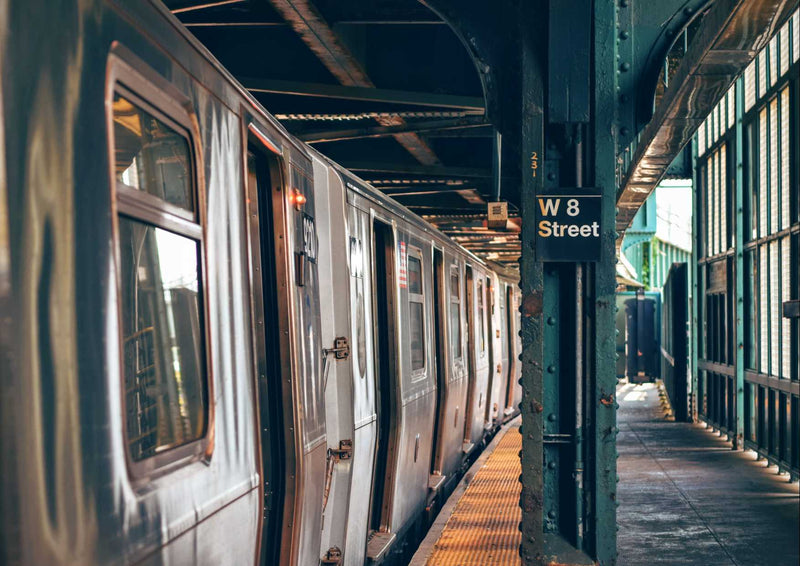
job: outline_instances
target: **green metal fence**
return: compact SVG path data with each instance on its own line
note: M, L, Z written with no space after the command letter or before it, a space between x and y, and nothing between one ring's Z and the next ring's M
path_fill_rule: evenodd
M697 332L692 340L697 353L696 381L698 397L697 417L729 435L737 447L749 447L796 477L800 474L800 336L797 319L782 318L782 303L799 297L800 213L798 118L800 71L800 18L796 12L729 90L698 131L696 139L695 200L696 223L695 270L697 286L694 301Z

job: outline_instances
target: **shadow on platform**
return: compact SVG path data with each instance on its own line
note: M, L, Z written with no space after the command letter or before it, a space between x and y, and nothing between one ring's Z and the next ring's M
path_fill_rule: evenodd
M776 467L767 467L764 461L757 461L753 452L733 451L726 440L701 424L676 423L668 420L659 401L658 389L655 384L627 385L618 388L619 409L618 470L620 481L618 488L618 566L706 566L729 565L752 566L797 566L800 562L800 500L797 483L788 483L788 475L778 475Z

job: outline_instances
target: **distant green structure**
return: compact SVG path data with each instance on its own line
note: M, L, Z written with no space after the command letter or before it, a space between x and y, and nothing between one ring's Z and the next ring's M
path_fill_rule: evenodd
M689 262L691 258L692 240L692 179L670 179L662 182L639 210L626 234L622 244L622 268L626 273L627 279L631 279L651 291L661 291L672 263ZM635 287L629 280L626 286L630 288Z

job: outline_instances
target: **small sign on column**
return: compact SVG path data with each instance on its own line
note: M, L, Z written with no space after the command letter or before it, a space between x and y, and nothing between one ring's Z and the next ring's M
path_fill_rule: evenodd
M488 207L487 224L488 228L506 228L508 219L508 202L489 202Z

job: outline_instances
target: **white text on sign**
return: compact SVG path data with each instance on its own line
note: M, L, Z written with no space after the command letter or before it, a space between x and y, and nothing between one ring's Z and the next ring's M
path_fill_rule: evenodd
M570 224L549 220L540 220L538 223L538 235L543 238L580 237L599 237L599 223L595 221L589 224ZM538 200L542 217L557 216L562 203L562 198L553 198L539 197ZM580 215L580 203L578 199L573 198L566 200L566 214L572 217Z

